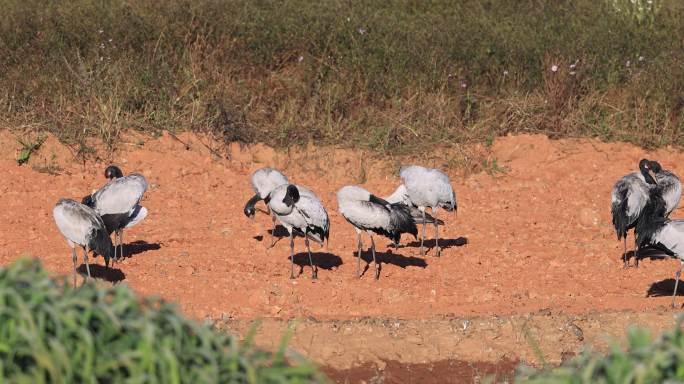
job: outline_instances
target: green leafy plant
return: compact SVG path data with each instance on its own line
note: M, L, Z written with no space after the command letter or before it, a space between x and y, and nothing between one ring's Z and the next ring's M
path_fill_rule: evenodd
M254 348L249 337L242 344L232 337L182 317L173 305L156 299L137 299L129 288L122 285L112 288L102 288L91 282L75 289L64 282L57 282L49 278L38 261L27 259L21 259L9 267L0 269L0 382L21 383L229 383L308 383L326 381L312 365L297 355L285 351L286 338L277 353L270 353Z
M615 343L605 355L587 351L567 364L558 368L546 370L537 370L527 367L520 368L515 382L524 383L634 383L639 384L644 383L680 382L684 381L684 333L682 329L682 317L680 317L674 329L665 333L653 342L647 331L634 328L629 330L627 336L627 347L623 350Z
M42 144L46 140L47 136L41 135L34 140L27 138L17 138L17 141L22 147L16 157L16 160L19 165L21 165L28 162L33 152L39 149Z

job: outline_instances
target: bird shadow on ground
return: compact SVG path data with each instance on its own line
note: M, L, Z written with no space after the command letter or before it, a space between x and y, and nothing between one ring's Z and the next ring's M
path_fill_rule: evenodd
M672 296L673 294L675 283L675 279L669 278L652 284L649 288L647 292L647 297L653 297ZM677 288L677 296L684 295L684 285L681 280Z
M459 247L468 244L468 239L465 237L459 237L454 239L446 239L440 238L439 243L441 249L447 249L453 247ZM424 242L424 246L427 248L434 248L436 245L436 241L433 239L429 240L427 238ZM406 244L406 246L411 247L420 247L420 240L416 240Z
M338 256L330 253L322 252L311 252L312 260L314 265L321 269L330 270L338 267L343 264L342 259ZM294 255L294 263L300 267L300 272L305 267L310 265L309 257L307 252L302 252Z
M149 251L153 250L157 250L161 249L161 243L148 243L142 240L139 240L134 242L126 244L123 244L123 251L122 253L124 258L129 258L135 255Z
M276 238L274 242L274 246L280 239L287 237L289 237L289 234L285 228L281 225L276 225L275 230L271 229L270 228L267 232ZM253 237L253 238L258 241L263 241L265 236L261 235L257 235Z
M405 269L408 267L415 267L426 268L427 266L425 259L411 256L406 256L396 253L389 249L385 252L380 252L376 247L376 258L380 266L380 270L382 270L382 264L389 264L394 265ZM361 252L361 259L366 262L366 266L362 272L362 276L368 270L373 261L372 251L370 249ZM352 254L355 259L358 255L358 252L353 252Z
M92 278L104 280L113 283L117 283L125 279L125 275L120 269L111 267L107 269L104 265L94 264L89 262L90 273ZM77 269L77 272L83 276L87 276L87 270L85 264L81 264Z
M669 252L653 246L648 246L650 247L639 249L638 256L634 250L628 251L626 255L628 262L632 262L635 257L637 261L647 260L659 260L671 258L671 254L667 253ZM620 252L619 259L622 261L624 257L624 254Z

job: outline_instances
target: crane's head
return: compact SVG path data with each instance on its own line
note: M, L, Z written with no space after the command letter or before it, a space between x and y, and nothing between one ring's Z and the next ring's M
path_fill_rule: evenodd
M656 165L659 173L660 169L660 165L654 161L650 161L646 159L642 159L639 163L639 168L641 173L645 180L649 184L658 184L654 176L651 172L654 172L653 165Z
M286 193L284 198L283 199L283 203L287 205L286 206L290 207L292 206L299 201L300 197L299 191L295 185L289 184L291 185L288 185Z
M248 200L248 201L245 206L243 211L246 217L254 219L256 211L255 204L260 200L261 200L260 196L258 193Z
M81 202L82 204L92 208L94 207L94 202L92 196L93 195L88 195L84 197L83 198Z
M650 168L653 173L657 174L661 172L662 170L662 166L656 161L650 161Z
M111 180L123 177L123 174L120 168L116 166L112 165L109 165L105 170L104 174L107 179Z

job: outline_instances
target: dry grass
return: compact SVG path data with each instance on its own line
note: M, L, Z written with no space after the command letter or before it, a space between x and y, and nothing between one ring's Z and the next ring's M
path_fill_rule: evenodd
M398 0L387 3L327 0L314 3L302 0L252 2L245 0L168 1L80 0L65 2L7 0L3 6L6 17L0 21L0 124L5 127L29 127L35 131L50 131L87 154L86 137L99 136L112 150L123 130L159 131L199 130L227 141L264 142L278 147L313 142L365 147L384 153L417 153L435 144L448 145L482 141L511 132L541 132L554 137L585 136L632 142L646 146L682 143L684 69L681 64L684 41L684 5L676 1L658 1L652 10L619 9L619 1L507 1L422 2Z

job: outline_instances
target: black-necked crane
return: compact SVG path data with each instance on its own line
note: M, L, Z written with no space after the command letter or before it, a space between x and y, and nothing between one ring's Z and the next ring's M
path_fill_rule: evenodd
M643 158L639 163L639 172L632 172L622 177L615 183L611 193L611 208L612 220L618 240L624 239L623 267L627 268L629 264L627 257L627 235L628 231L636 226L644 208L649 199L650 194L650 190L656 186L656 181L650 172L652 171L651 165L655 163ZM638 267L638 260L637 255L638 247L635 238L635 259Z
M88 261L88 251L92 250L103 256L107 268L109 265L109 261L112 256L113 246L105 225L101 218L94 210L87 206L70 199L60 199L53 209L53 216L56 224L59 230L66 239L68 244L72 248L73 270L74 286L76 286L77 273L76 268L77 259L76 246L77 244L84 248L84 261L89 279L91 276Z
M435 217L435 238L436 256L440 256L441 252L439 245L439 222L436 218L436 213L439 208L449 211L455 212L457 208L456 196L449 178L446 174L439 170L415 165L405 166L400 169L400 175L409 200L411 204L416 206L421 213L422 228L421 243L421 255L425 256L424 244L427 219L425 209L429 207Z
M322 245L329 237L329 229L330 225L328 215L322 203L313 192L301 186L290 184L285 184L277 187L271 192L268 204L270 210L275 216L277 220L288 232L290 236L291 262L291 274L290 278L294 279L294 235L304 236L312 272L312 279L317 279L317 268L313 263L309 240L313 240Z
M375 196L365 189L357 186L345 186L337 192L339 211L347 221L355 227L357 234L357 249L358 253L357 268L357 276L360 277L360 265L362 245L361 233L365 231L370 235L371 247L375 270L375 279L379 279L379 266L377 262L373 234L386 236L396 244L400 241L401 233L409 233L417 237L417 227L408 207L401 203L391 203Z
M124 176L119 168L115 166L111 166L106 169L105 175L110 181L97 191L83 198L82 203L94 209L97 214L101 216L109 234L115 232L115 241L119 248L118 256L115 248L114 260L119 261L123 256L123 233L124 229L130 228L137 224L147 216L148 212L140 203L148 187L147 181L142 174L134 173Z

